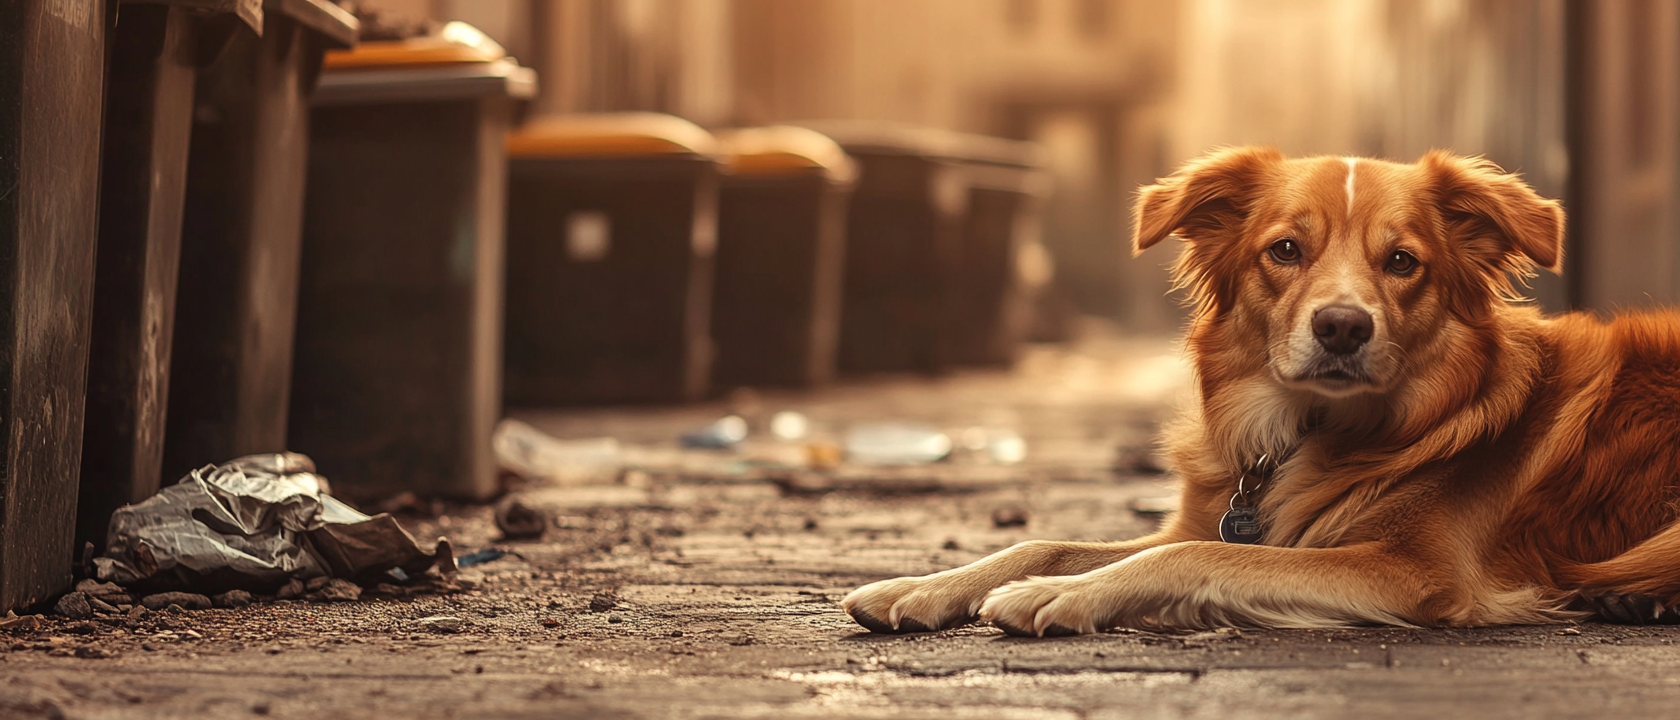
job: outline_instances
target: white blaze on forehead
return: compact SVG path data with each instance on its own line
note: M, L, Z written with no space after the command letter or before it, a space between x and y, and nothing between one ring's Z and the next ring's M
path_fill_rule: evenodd
M1354 201L1355 179L1355 171L1357 158L1343 158L1348 167L1345 183L1345 187L1347 198L1347 215L1350 220Z

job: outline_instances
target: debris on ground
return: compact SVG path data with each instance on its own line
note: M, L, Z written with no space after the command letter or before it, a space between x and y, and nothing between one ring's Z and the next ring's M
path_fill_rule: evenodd
M99 579L129 585L140 583L156 588L242 588L267 592L292 580L321 577L366 578L398 569L413 577L432 567L453 570L452 551L442 538L431 552L425 551L389 514L366 516L332 497L309 457L294 453L252 455L192 471L179 483L138 504L126 506L113 513L106 556L94 560Z
M977 426L964 429L959 436L960 444L970 457L981 462L987 462L1008 465L1018 464L1026 459L1027 447L1025 441L1019 433L1009 429L982 427Z
M497 548L490 548L461 556L456 560L458 568L467 568L494 561L511 554L511 552Z
M700 449L728 449L736 446L746 439L749 429L747 421L739 415L728 415L699 428L683 433L680 438L682 447Z
M465 624L461 618L453 616L431 616L418 619L417 624L422 628L433 632L450 633L457 633L461 631Z
M40 629L44 623L39 615L17 615L12 611L8 611L5 617L0 619L0 630L11 632L30 632Z
M550 522L547 514L526 505L515 497L507 497L496 506L494 519L505 540L540 540L545 533Z
M1029 514L1025 508L1015 505L996 508L992 513L991 517L994 527L1001 529L1006 528L1027 526L1029 519Z
M855 463L871 465L910 465L937 462L949 456L953 448L951 437L932 426L920 422L887 422L865 423L853 427L846 433L844 447L846 459Z
M210 609L213 605L210 598L201 594L182 592L165 592L145 596L139 602L145 608L156 611L165 609L172 605L178 606L184 609L193 610Z
M54 612L60 615L74 619L86 619L92 617L93 609L84 593L77 592L71 592L60 598L54 606Z
M334 578L328 580L319 587L314 589L305 598L315 602L351 601L358 600L363 592L360 586L342 579Z
M253 596L247 591L235 589L211 597L213 606L223 608L237 608L249 606L254 602Z
M531 482L552 482L564 485L609 481L616 477L621 465L620 448L617 439L609 437L561 440L548 435L526 423L511 419L504 419L497 426L492 437L492 446L498 463L503 471Z
M805 414L793 411L780 411L772 415L769 422L769 432L775 439L786 442L795 442L805 439L810 431L810 422Z

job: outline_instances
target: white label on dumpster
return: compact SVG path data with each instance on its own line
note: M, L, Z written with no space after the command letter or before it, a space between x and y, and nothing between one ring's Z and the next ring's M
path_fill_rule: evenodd
M566 245L569 258L575 262L593 262L603 260L609 253L611 245L611 231L610 220L607 214L599 211L572 212L567 219Z

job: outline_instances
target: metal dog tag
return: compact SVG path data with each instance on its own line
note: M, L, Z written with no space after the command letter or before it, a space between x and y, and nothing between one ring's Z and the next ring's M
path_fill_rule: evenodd
M1221 517L1219 531L1221 540L1228 543L1245 544L1256 544L1261 540L1262 528L1257 515L1257 509L1252 507L1233 507Z

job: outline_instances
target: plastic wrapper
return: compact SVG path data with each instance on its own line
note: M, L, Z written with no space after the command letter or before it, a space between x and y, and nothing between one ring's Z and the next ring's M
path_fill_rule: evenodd
M444 572L454 570L451 548L443 538L428 553L388 513L369 517L332 497L309 457L294 453L251 455L196 470L142 503L121 507L112 515L105 556L94 560L99 579L126 585L192 588L207 591L237 588L267 592L291 580L326 576L355 580L389 581L418 575L434 565Z

